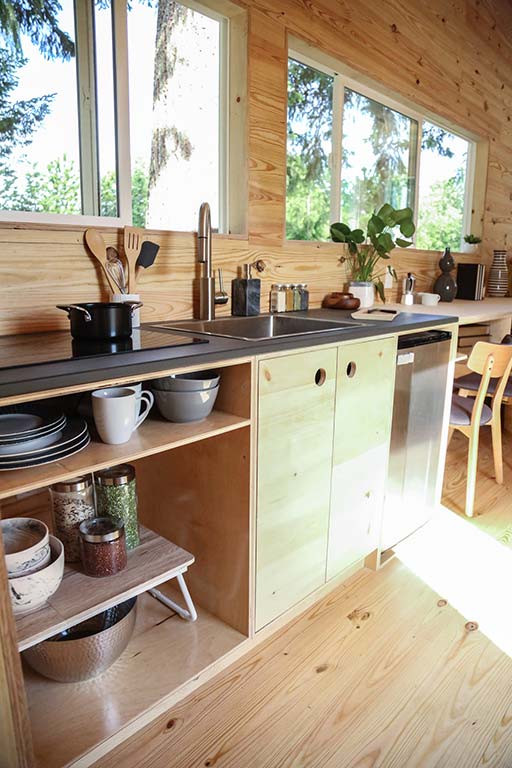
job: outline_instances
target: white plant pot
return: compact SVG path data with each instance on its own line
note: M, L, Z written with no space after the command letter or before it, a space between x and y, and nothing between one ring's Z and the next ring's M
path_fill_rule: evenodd
M360 299L360 308L367 308L373 306L375 297L375 288L372 282L351 281L349 285L349 289L353 296Z
M473 244L464 242L462 246L462 252L470 254L478 254L479 244Z

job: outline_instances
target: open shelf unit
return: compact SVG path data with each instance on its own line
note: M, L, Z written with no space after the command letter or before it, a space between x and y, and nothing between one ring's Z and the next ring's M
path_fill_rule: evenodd
M194 556L150 530L141 526L140 531L140 545L128 553L127 567L116 575L106 578L91 578L67 563L63 579L59 588L40 610L16 618L16 626L19 650L23 651L33 645L113 606L173 578L179 573L183 573L194 561Z
M82 683L66 684L50 681L24 665L24 678L34 750L38 768L85 767L101 760L118 743L170 707L201 682L205 673L223 664L223 658L251 635L250 564L250 521L251 433L253 362L245 360L222 365L221 386L214 411L203 421L183 424L170 423L153 412L125 445L107 445L95 438L85 450L62 461L35 468L0 473L0 513L3 518L22 515L41 518L51 525L49 486L63 480L123 463L132 462L136 472L141 544L128 554L127 569L107 579L93 579L66 564L63 582L44 608L16 620L17 647L20 652L60 631L135 595L138 601L136 630L126 650L111 668L97 678ZM172 600L176 600L176 575L186 572L186 581L198 613L197 621L184 621L172 609L158 601L148 590L156 588ZM76 408L78 398L68 404ZM8 590L6 577L1 588Z
M98 759L102 765L101 756L109 749L108 739L112 737L113 723L116 731L126 727L138 717L154 708L153 718L166 709L165 700L172 691L175 695L179 688L235 648L247 638L202 608L198 608L198 618L194 623L183 621L147 593L138 597L136 628L130 643L118 661L102 675L84 683L57 683L39 676L27 667L25 671L25 678L32 724L34 748L38 765L51 767L71 765L86 754L88 763ZM166 589L168 595L175 596L171 591Z
M62 461L28 469L0 472L0 499L46 486L83 474L98 471L107 467L131 461L175 448L250 425L249 419L214 409L207 418L200 422L180 424L170 422L153 415L144 422L127 443L119 445L108 445L95 439L82 451Z

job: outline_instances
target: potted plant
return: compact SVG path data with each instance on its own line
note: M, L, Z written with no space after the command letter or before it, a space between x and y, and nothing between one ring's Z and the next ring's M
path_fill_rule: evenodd
M472 234L469 234L464 237L463 252L470 253L477 253L478 249L478 246L481 242L481 238Z
M376 289L382 301L385 302L384 285L381 279L387 270L397 280L395 270L389 265L384 269L379 270L381 260L389 260L391 251L396 247L405 248L411 246L413 241L394 236L397 227L403 237L410 238L414 233L413 211L409 207L397 210L389 204L384 204L368 221L366 235L362 229L352 229L345 223L333 223L330 228L332 241L347 244L349 254L348 258L351 275L350 290L361 302L361 307L370 307L374 302L374 294Z

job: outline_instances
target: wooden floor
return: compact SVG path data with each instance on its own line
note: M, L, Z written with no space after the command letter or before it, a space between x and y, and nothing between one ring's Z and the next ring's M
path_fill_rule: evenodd
M345 585L211 682L206 684L140 737L123 746L109 762L109 768L132 765L141 768L351 768L459 768L512 766L512 634L512 627L494 627L494 619L510 614L510 583L505 576L492 590L497 601L490 612L484 588L479 607L476 600L482 570L478 554L485 549L494 565L512 570L512 553L487 535L492 534L509 547L512 539L512 505L507 499L512 481L512 457L506 471L506 485L499 489L492 480L489 445L482 445L482 473L477 486L477 516L471 523L450 513L442 525L447 525L446 534L422 532L416 540L416 557L408 544L399 556L406 562L419 564L415 573L397 558L377 573L362 571ZM445 502L459 507L463 498L465 443L458 435L452 442L447 468ZM494 634L503 651L488 638Z

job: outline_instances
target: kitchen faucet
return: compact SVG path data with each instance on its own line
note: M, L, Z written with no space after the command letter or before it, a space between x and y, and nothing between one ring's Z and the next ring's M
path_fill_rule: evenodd
M224 305L228 303L228 296L223 287L222 269L218 268L219 282L219 291L215 292L215 278L212 273L212 256L211 245L212 235L210 209L209 203L205 202L200 205L198 231L198 262L204 264L203 273L199 280L200 295L199 308L199 320L211 320L215 318L215 304Z

